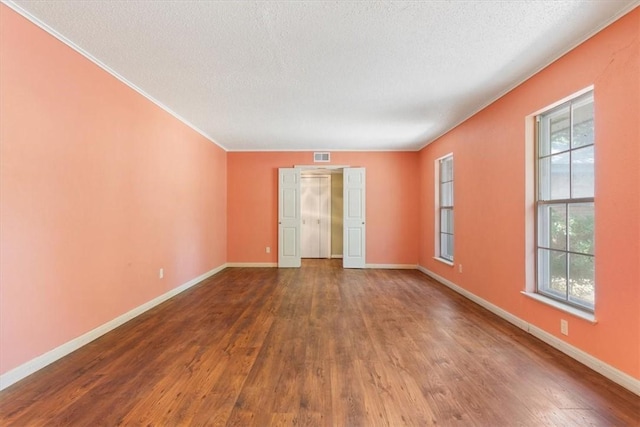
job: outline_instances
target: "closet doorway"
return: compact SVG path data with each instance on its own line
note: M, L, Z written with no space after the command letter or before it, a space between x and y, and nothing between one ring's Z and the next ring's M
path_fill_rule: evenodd
M291 168L278 168L278 268L297 268L301 266L301 258L305 256L302 251L302 177L320 173L337 178L332 193L336 198L336 203L330 202L335 206L328 222L328 226L331 231L330 239L328 245L329 255L322 254L321 257L343 258L343 268L366 268L366 224L365 220L366 202L366 170L362 167L336 166L326 167L320 171L307 166L299 166Z
M331 175L303 174L301 180L301 258L331 258Z

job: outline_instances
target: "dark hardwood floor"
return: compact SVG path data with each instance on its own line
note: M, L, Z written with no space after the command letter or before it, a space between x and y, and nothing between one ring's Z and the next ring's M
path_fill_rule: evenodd
M0 393L0 425L36 426L41 425L95 426L132 425L176 426L180 425L393 426L453 425L476 426L632 426L640 424L640 398L414 270L342 270L338 261L304 260L302 269L240 268L228 269L159 306Z

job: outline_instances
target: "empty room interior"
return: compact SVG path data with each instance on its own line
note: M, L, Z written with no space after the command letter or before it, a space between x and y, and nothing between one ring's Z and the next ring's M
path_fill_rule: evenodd
M347 426L454 425L493 426L640 426L640 3L635 0L364 2L55 1L1 0L0 11L0 425L299 425Z

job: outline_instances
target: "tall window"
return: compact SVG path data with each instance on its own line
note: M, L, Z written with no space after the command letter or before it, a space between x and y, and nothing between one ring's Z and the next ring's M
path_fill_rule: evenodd
M448 261L453 262L454 250L454 229L453 225L454 213L453 171L453 155L449 155L438 160L439 170L439 198L438 202L439 210L439 232L438 239L439 257Z
M593 311L595 300L594 250L595 246L594 231L594 107L593 92L588 92L537 116L537 292L546 296L589 311Z

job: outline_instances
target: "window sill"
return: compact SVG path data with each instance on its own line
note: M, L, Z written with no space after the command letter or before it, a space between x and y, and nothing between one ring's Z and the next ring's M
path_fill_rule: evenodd
M574 316L587 321L595 325L597 322L595 314L583 311L577 308L563 304L563 303L536 293L522 291L521 293L526 296L542 303L550 306Z
M447 260L443 258L437 257L433 257L434 260L441 262L445 264L453 267L454 265L455 264L451 261Z

